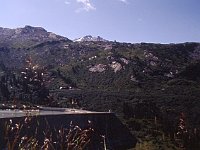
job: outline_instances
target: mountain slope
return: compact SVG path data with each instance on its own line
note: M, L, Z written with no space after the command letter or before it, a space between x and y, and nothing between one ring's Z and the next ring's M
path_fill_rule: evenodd
M179 73L183 72L186 67L198 61L200 57L200 44L196 43L170 44L151 44L145 43L135 44L104 41L87 41L87 43L81 42L73 42L64 37L59 36L48 32L42 28L26 26L25 28L11 29L0 29L0 40L0 56L2 65L7 68L18 68L23 67L24 61L27 56L31 56L33 63L48 68L48 71L59 69L63 76L71 80L81 89L87 88L92 89L98 89L121 90L138 91L136 90L157 86L161 83L179 76ZM57 86L51 88L58 88Z
M161 44L145 43L138 43L134 44L128 43L121 43L108 41L88 40L85 42L74 42L64 37L52 34L41 28L28 27L17 29L0 29L0 86L1 84L0 96L1 100L13 98L13 89L17 89L14 94L18 99L22 98L28 100L38 98L33 98L34 93L31 97L29 92L25 97L18 88L18 84L13 85L13 80L17 80L22 84L21 74L27 66L27 57L33 68L38 67L44 71L44 78L45 87L49 90L50 96L54 98L59 106L69 107L71 98L80 100L82 107L86 109L100 111L106 111L111 110L121 116L143 119L152 119L156 116L162 121L166 121L163 126L167 125L175 131L179 114L184 113L187 118L190 129L199 128L199 111L200 103L199 99L200 95L200 80L199 76L200 56L200 43ZM28 81L28 86L32 87L32 82Z

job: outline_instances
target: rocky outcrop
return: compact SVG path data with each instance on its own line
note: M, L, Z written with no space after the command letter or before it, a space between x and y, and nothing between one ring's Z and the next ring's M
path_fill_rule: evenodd
M122 65L119 63L115 61L113 61L110 65L110 67L114 70L115 74L116 72L121 70L122 69Z
M92 67L89 68L89 71L92 72L102 72L106 70L106 65L101 64L97 64L99 65L96 65Z

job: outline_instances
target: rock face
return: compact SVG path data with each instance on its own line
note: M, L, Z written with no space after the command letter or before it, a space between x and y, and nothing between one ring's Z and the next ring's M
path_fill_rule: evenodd
M34 45L36 44L45 42L50 41L69 40L67 38L60 36L50 32L47 32L44 28L40 27L25 26L24 28L18 28L14 29L2 28L0 26L0 43L1 45L12 46L18 46L16 47L25 46L23 47Z
M99 65L96 65L90 68L89 69L90 72L102 72L106 70L106 65L101 64L97 64Z
M116 72L121 70L122 69L122 65L119 63L115 61L113 61L110 66L114 71L116 74Z

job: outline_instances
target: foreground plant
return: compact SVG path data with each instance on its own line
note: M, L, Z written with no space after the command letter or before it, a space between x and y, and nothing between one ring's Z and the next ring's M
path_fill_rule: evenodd
M25 150L29 149L34 150L38 149L47 150L82 150L86 148L90 142L93 134L94 132L93 128L91 126L91 121L88 121L88 125L89 125L87 129L82 129L78 126L74 125L73 122L70 123L69 128L66 128L62 127L58 130L54 129L52 132L47 121L46 122L46 128L44 132L43 133L43 142L38 139L39 135L38 130L39 124L38 122L36 127L33 126L33 121L31 116L26 116L21 122L17 123L13 123L12 119L9 121L5 123L5 133L4 138L6 143L5 148L9 150L14 150L16 149Z

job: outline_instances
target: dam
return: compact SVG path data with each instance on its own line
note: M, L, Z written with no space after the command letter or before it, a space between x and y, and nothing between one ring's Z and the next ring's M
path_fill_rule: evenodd
M46 127L45 122L47 121L51 129L58 129L62 126L69 126L70 122L72 122L82 128L87 128L88 120L92 123L92 127L97 135L101 135L105 136L106 147L110 150L124 150L129 149L135 147L137 141L135 137L131 134L126 126L122 124L122 122L118 119L114 113L110 112L96 112L76 109L64 108L41 107L33 110L9 110L11 109L0 110L0 135L4 134L3 127L11 118L13 122L18 122L24 118L28 115L32 115L32 119L36 127L36 122L39 122L38 125L39 130L38 131L40 136L38 137L41 138L43 133ZM99 150L102 148L102 144L95 142L90 147L91 150L95 149ZM0 140L0 144L4 142L4 138L1 135ZM1 144L0 149L4 149L3 144Z

